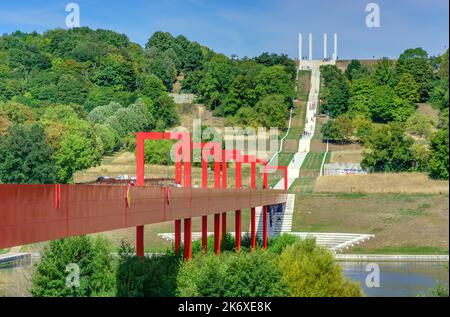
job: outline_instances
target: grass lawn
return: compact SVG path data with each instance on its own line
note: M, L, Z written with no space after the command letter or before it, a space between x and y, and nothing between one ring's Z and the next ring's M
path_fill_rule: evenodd
M448 194L434 195L418 194L414 195L404 194L306 194L307 184L299 182L295 184L291 192L297 194L293 220L293 231L356 233L374 234L376 237L359 246L368 253L377 252L382 253L383 251L402 254L413 252L441 252L448 250L449 234L449 209ZM362 252L360 248L354 252Z
M9 252L9 249L0 249L0 254L4 254Z
M302 165L300 172L301 177L315 177L319 176L321 166L325 153L323 153L309 152L306 157L305 160ZM329 163L331 155L331 154L332 153L328 152L325 159L325 164Z

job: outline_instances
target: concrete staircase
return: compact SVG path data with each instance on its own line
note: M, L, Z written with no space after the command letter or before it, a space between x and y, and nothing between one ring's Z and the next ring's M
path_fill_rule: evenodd
M359 244L374 237L374 235L368 234L337 233L317 233L297 232L293 232L289 234L291 234L301 238L302 239L310 238L314 238L317 244L325 247L335 253L342 251Z
M364 242L374 237L374 235L366 234L340 233L319 233L297 232L284 232L282 233L294 235L302 239L313 238L316 240L317 245L323 246L331 251L331 252L336 253L347 250L349 248ZM171 242L175 241L174 240L174 233L162 233L157 235ZM192 232L192 240L197 240L201 239L201 232ZM250 232L242 232L242 238L250 234ZM208 232L208 236L214 236L213 232ZM234 231L231 231L230 233L234 238L235 234ZM262 234L258 234L259 238L262 239Z
M288 194L288 197L286 205L281 212L272 212L272 215L268 214L268 236L271 237L279 235L283 233L287 233L291 232L292 228L292 222L295 203L295 194ZM263 225L262 208L257 206L256 211L257 236L262 238L263 234ZM270 222L270 216L273 219Z

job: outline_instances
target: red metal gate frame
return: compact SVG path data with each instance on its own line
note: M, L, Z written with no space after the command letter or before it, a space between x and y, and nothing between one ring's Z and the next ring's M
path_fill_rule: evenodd
M136 135L136 186L145 186L144 161L144 150L145 140L179 140L175 148L175 184L181 184L181 158L183 158L184 183L184 187L189 188L191 187L191 140L189 132L138 132ZM191 258L192 254L191 245L191 218L186 218L184 221L184 257L187 259ZM137 256L142 257L144 256L144 224L136 227L136 250ZM181 220L175 220L175 246L174 244L175 253L179 252L181 244Z

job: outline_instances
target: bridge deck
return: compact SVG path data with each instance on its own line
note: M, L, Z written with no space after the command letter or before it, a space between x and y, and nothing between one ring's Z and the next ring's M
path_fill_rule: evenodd
M159 188L149 187L94 185L11 185L0 185L0 248L6 248L14 246L52 240L66 237L138 226L212 214L274 204L285 203L288 195L283 191L278 190L246 189L208 189L163 187Z

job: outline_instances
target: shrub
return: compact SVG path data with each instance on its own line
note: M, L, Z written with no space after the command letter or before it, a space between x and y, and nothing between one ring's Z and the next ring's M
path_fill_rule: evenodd
M308 239L299 241L291 245L286 247L279 257L279 264L283 277L289 288L290 296L299 297L357 297L362 296L362 292L358 284L350 281L345 278L340 268L334 261L333 257L329 251L322 247L317 246L314 239Z
M135 250L126 244L122 244L119 254L119 262L116 275L117 283L117 296L126 297L171 297L175 296L176 284L176 279L180 263L180 257L169 253L163 255L141 258L135 256Z
M254 297L283 296L287 295L286 286L281 277L281 272L277 265L275 254L259 250L249 253L224 253L219 257L212 255L206 255L198 254L190 261L184 262L181 267L177 280L177 295L185 297Z
M114 294L114 263L111 253L111 247L109 243L106 239L99 237L94 238L86 236L80 236L57 240L52 241L43 249L41 261L37 264L32 280L31 295L40 297L71 296L81 297L88 296L105 296ZM80 269L79 287L68 287L66 284L66 279L70 271L66 271L67 265L72 264L77 264Z

